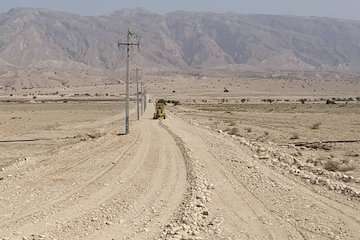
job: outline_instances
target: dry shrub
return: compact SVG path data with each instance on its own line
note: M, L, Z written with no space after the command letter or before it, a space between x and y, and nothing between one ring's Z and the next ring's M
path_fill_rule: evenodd
M330 99L327 99L326 102L327 105L334 104L336 104L336 102Z
M229 126L235 126L237 124L233 121L230 121L229 124Z
M355 170L356 168L354 164L344 164L346 165L341 165L340 164L339 169L338 171L342 172L346 172Z
M350 151L346 153L345 156L350 157L360 157L360 154L352 151Z
M248 127L246 129L245 127L245 131L248 133L251 133L252 132L252 128Z
M235 136L239 135L239 129L237 128L232 128L229 132L230 135L237 135Z
M324 169L327 169L325 170L335 172L339 170L340 164L340 163L334 160L328 160L324 165Z
M323 123L319 122L314 124L310 127L312 130L318 130L322 124Z
M345 172L352 171L356 169L356 166L352 163L348 161L344 161L342 162L333 160L329 160L325 163L324 167L326 170L334 172L338 171L341 172Z
M296 140L300 138L298 133L292 133L290 139L291 140Z

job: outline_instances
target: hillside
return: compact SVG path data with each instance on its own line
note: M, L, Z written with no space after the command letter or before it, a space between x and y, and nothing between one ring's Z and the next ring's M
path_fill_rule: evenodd
M160 15L139 9L118 11L108 16L85 17L66 13L40 9L27 9L19 8L0 15L0 67L27 67L47 64L48 61L75 62L98 68L106 68L111 69L123 67L124 51L117 51L116 42L125 38L126 29L129 25L141 35L143 46L141 52L142 63L148 67L160 68L211 67L225 67L229 65L255 66L265 68L306 69L323 68L360 70L360 21L310 17L224 14L183 12L176 12Z

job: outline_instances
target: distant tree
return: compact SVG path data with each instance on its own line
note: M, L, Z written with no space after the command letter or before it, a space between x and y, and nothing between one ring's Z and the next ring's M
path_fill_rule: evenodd
M303 98L304 99L299 99L299 103L300 101L303 105L304 104L307 102L307 99Z
M335 104L337 103L333 100L327 99L326 104L330 105L331 104Z

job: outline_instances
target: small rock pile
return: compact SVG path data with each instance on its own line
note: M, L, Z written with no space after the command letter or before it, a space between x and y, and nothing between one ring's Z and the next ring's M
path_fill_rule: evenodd
M47 238L43 235L39 235L33 234L28 237L24 237L21 239L26 240L44 240Z
M205 235L211 232L217 233L221 232L217 225L210 220L210 213L207 205L211 200L211 193L214 188L214 185L210 184L201 170L201 166L198 160L191 156L190 150L185 148L180 138L176 138L176 142L182 146L183 154L185 158L188 171L188 175L187 177L189 185L185 199L173 221L170 224L166 225L159 239L173 240L171 239L206 239Z

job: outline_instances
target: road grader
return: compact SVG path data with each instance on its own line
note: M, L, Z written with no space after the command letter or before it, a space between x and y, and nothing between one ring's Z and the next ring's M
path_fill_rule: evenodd
M162 100L158 100L155 105L155 112L153 118L154 119L166 119L166 115L165 111L166 101L161 99Z

